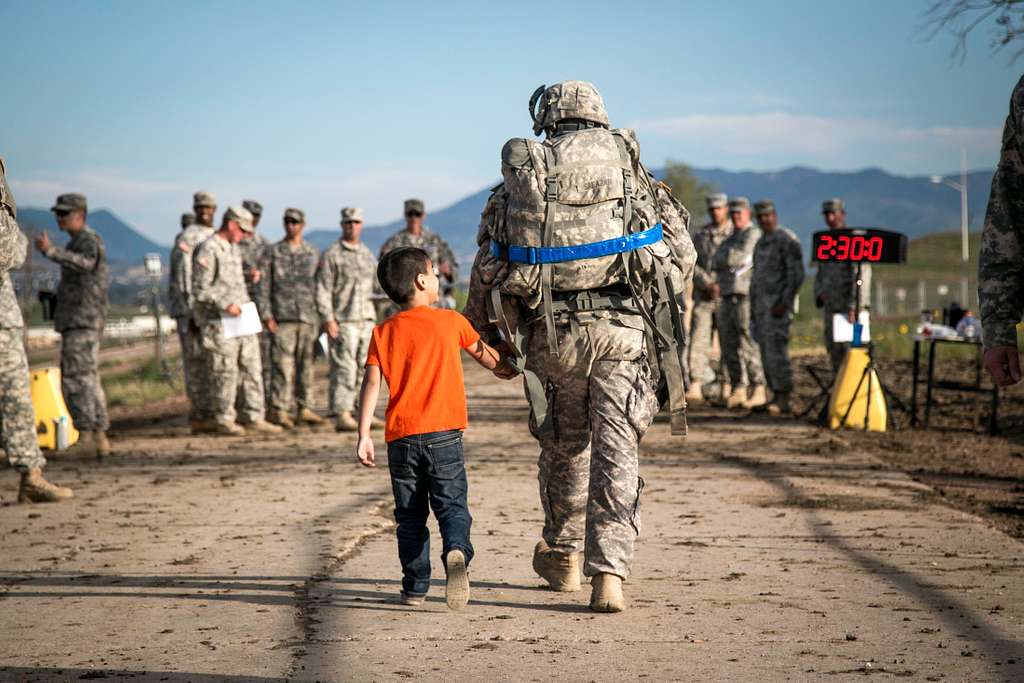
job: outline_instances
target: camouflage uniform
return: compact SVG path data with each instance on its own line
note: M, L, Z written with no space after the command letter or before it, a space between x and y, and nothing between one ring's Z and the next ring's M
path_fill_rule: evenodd
M273 361L270 405L272 410L284 414L293 414L297 408L311 408L311 394L313 379L313 347L318 335L318 319L315 301L315 280L319 251L305 240L296 249L285 239L271 246L266 271L263 275L265 305L261 312L264 321L273 318L277 324L276 332L271 336L273 345L272 356Z
M775 392L792 392L792 373L788 351L789 333L793 312L793 303L804 278L802 249L798 238L791 230L779 225L772 234L765 233L756 244L753 259L753 273L749 291L754 323L754 336L760 347L761 358L769 387ZM787 306L785 313L779 317L773 316L769 309L778 304Z
M339 323L339 336L330 343L330 372L329 405L331 415L353 410L356 396L362 378L363 368L376 317L373 299L376 288L376 259L364 244L351 245L340 238L323 253L316 275L316 304L321 322L325 324L333 320Z
M221 319L223 309L233 303L240 306L250 301L243 273L240 253L236 246L214 234L199 245L193 254L192 279L193 314L199 326L199 333L211 394L207 399L215 420L222 425L234 424L236 415L235 400L240 397L241 407L240 421L246 423L262 421L265 407L262 386L262 368L257 334L228 339L224 337Z
M61 357L62 393L76 430L106 432L109 426L105 396L99 374L99 350L105 321L109 278L104 244L100 236L85 225L69 242L65 249L52 245L45 252L46 257L61 265L61 275L54 318L55 329L62 334Z
M720 227L711 222L703 226L693 237L693 243L698 258L693 278L693 307L689 335L689 365L691 382L711 383L714 379L714 373L711 368L709 358L713 341L713 332L720 327L718 321L718 300L710 300L703 291L716 280L711 269L712 260L719 246L733 231L732 220L728 220Z
M270 304L263 300L262 294L264 289L261 283L254 283L249 280L249 274L252 269L258 270L261 276L261 280L267 276L270 252L270 243L260 234L253 232L245 237L236 247L239 251L250 300L256 302L262 319L266 319L265 315ZM269 396L272 382L271 372L272 364L272 335L265 331L258 335L258 343L263 371L261 383L265 397ZM243 399L239 394L239 408Z
M170 314L175 318L182 356L186 393L190 402L190 420L204 420L212 417L209 406L203 402L209 395L208 376L203 367L202 352L198 337L198 328L191 312L193 302L191 298L192 256L197 246L215 233L212 227L194 223L182 229L175 240L170 259L169 306Z
M712 272L721 289L721 302L718 310L720 341L723 356L734 391L739 387L764 385L765 380L759 351L750 334L751 314L749 295L751 279L753 274L753 254L755 245L762 235L761 229L753 224L742 230L736 230L718 247L712 262Z
M856 298L857 262L819 262L815 278L814 287L815 299L823 310L824 341L834 371L837 371L845 356L850 343L835 343L832 338L833 318L836 314L846 315L855 308ZM859 308L866 309L870 307L871 265L862 262L861 267L862 283Z
M550 352L543 318L520 297L507 297L525 336L526 369L535 373L546 396L551 429L541 429L531 409L530 427L541 448L538 466L540 496L545 515L543 537L549 548L562 553L585 552L584 575L614 574L625 579L630 574L634 544L640 528L639 509L643 480L639 477L638 446L659 408L647 350L644 319L626 310L582 311L556 319L556 355ZM465 314L488 343L501 344L501 338L487 311L488 288L502 284L504 265L496 273L483 265L491 260L489 238L495 226L506 219L498 191L493 193L485 209L480 234L481 247L474 262ZM670 245L679 257L671 277L678 293L686 291L695 259L687 229L688 213L676 203L677 210L662 212L661 220L678 238ZM548 89L544 99L558 98L563 88L578 108L592 107L584 118L607 126L607 118L593 85L568 81ZM643 178L638 149L631 149L633 178ZM657 184L655 202L661 206L673 203L664 187ZM517 159L515 168L532 169L532 157L527 154ZM507 144L503 153L503 175L512 157Z
M1015 87L1011 97L1009 114L1005 123L1000 160L992 184L983 232L979 262L979 296L985 349L1003 346L1017 346L1016 324L1020 322L1024 301L1024 77Z
M403 229L390 237L381 248L379 254L381 258L389 252L402 247L413 247L421 249L427 253L435 267L439 268L444 264L448 264L451 270L450 279L451 283L457 281L457 271L458 265L453 252L447 242L424 226L420 234L413 234L407 229Z
M21 312L14 290L9 271L21 265L26 256L27 240L15 221L16 206L3 172L3 165L0 161L0 443L11 466L23 474L46 464L39 447L35 427L35 416L29 384L29 370L22 337L23 322Z

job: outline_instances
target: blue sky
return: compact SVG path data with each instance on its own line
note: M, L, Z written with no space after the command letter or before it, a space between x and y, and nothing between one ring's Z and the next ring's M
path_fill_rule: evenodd
M215 191L222 207L251 196L264 202L272 237L285 206L305 208L312 226L336 225L341 205L362 205L371 224L398 218L403 197L420 196L437 209L493 182L499 175L499 150L508 137L531 135L527 100L537 85L575 78L593 81L602 92L614 126L637 128L647 165L657 166L669 158L735 170L774 170L798 164L839 171L878 167L897 173L924 174L956 170L962 143L972 168L994 167L1010 91L1024 66L988 49L988 26L973 36L965 63L951 62L952 37L926 38L923 15L931 0L746 2L447 2L443 3L241 2L63 2L11 0L0 4L0 25L4 26L4 86L0 92L0 153L19 204L48 206L58 191L85 191L93 208L108 207L160 242L169 243L195 189Z

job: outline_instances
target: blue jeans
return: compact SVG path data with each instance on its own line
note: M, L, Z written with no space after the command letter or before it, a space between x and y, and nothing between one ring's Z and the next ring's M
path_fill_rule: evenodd
M450 550L462 550L468 564L474 554L470 539L471 518L467 503L468 484L464 465L462 433L459 429L406 436L388 443L388 462L395 502L395 515L399 555L403 573L402 587L405 594L420 597L428 592L431 573L429 554L429 535L426 525L429 510L433 509L442 537L442 562Z

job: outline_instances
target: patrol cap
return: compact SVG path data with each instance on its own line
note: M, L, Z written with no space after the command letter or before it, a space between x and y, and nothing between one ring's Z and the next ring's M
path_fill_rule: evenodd
M822 212L833 212L837 213L845 210L844 200L838 198L833 198L824 201L822 205Z
M726 194L722 193L711 193L706 198L707 208L725 208L728 204L728 198Z
M731 212L750 209L750 203L749 198L742 196L731 199L728 203L729 211Z
M50 211L74 211L76 210L87 211L87 203L85 195L77 193L66 193L58 196L54 205Z
M404 215L414 211L421 213L425 213L425 209L423 201L419 199L407 199L404 203Z
M297 208L288 208L284 211L283 220L293 220L299 223L305 223L305 216L303 211Z
M181 216L181 227L184 228L195 223L196 219L195 214L191 213L183 213Z
M244 232L250 233L254 232L253 223L253 215L243 206L231 206L225 211L224 218L225 221L231 220L236 221Z
M262 205L258 202L254 200L244 200L241 205L247 210L254 216L261 216L263 209Z
M346 207L341 209L341 223L352 222L363 222L363 209L356 207ZM407 200L406 204L407 208L409 203Z
M199 191L194 194L193 206L196 208L203 207L216 207L217 203L216 197L213 193L204 191Z
M773 201L767 199L763 199L754 204L754 210L755 214L764 214L775 213L776 209Z

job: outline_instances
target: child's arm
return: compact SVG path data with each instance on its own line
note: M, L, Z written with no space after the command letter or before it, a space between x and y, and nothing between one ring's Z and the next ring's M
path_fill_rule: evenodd
M493 348L480 339L472 346L465 349L468 354L481 365L488 370L494 370L500 361L500 354Z
M375 467L374 459L375 455L373 442L370 433L371 422L378 397L381 381L381 371L378 365L368 365L365 369L363 381L360 391L358 425L358 435L356 456L360 463L367 467Z

